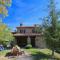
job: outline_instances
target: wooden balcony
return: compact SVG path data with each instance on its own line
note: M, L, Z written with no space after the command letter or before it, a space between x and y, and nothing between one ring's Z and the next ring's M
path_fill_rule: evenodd
M16 33L12 35L16 36L41 36L43 34L37 33Z

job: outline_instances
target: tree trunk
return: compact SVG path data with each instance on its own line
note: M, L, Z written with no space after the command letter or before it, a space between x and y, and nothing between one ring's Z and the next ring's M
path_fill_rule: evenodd
M52 50L52 58L54 55L54 50Z

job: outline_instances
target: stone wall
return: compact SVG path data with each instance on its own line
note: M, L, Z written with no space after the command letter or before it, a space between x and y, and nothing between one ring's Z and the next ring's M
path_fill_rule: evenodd
M46 44L43 38L44 37L38 36L36 36L35 41L35 43L36 47L41 48L46 48Z

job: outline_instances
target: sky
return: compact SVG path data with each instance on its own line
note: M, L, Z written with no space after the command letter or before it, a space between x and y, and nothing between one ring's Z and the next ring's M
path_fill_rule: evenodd
M47 15L47 12L48 8L47 10L48 0L12 0L12 4L10 8L9 6L8 12L8 16L3 20L4 23L14 31L16 28L16 27L20 25L21 22L24 26L31 26L35 24L41 24L42 22L43 21L39 18L41 18ZM57 4L58 2L57 6L59 10L60 8L59 9L60 3L59 4L60 1L58 0L57 0Z

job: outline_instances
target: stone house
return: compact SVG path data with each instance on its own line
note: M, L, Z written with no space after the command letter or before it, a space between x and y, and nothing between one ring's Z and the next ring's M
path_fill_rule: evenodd
M13 33L13 35L15 38L17 43L20 47L24 47L28 44L30 44L34 47L41 48L45 48L46 47L45 42L45 40L44 42L42 35L43 37L42 33L36 33L35 30L35 26L18 26L20 27L16 27L17 31Z

